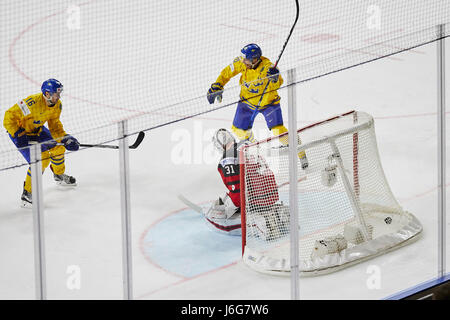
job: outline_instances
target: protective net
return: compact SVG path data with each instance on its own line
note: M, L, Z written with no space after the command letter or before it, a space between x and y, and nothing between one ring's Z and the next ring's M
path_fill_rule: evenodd
M422 229L420 222L411 214L402 209L391 192L381 165L376 142L373 117L360 111L348 113L297 131L302 143L298 150L305 150L309 165L305 170L300 167L302 162L298 161L299 179L296 186L298 193L299 230L300 238L299 247L300 271L304 274L326 273L387 251L404 244L418 235ZM253 268L262 272L285 273L290 271L289 202L289 171L288 148L283 143L284 135L245 147L241 151L241 189L245 190L243 197L243 237L244 261Z
M0 37L2 44L0 51L0 113L2 120L6 111L21 99L39 92L42 82L49 78L58 78L64 85L62 121L66 131L85 143L104 143L118 139L117 122L127 120L130 134L153 129L205 113L232 106L239 100L239 85L236 78L226 85L222 104L209 105L206 99L206 92L222 70L238 56L242 47L249 43L257 43L262 49L262 54L275 63L296 17L296 1L264 1L243 10L241 1L182 1L144 0L122 1L92 0L82 2L51 0L26 2L3 0L0 4ZM450 20L450 2L443 0L422 1L418 0L391 1L385 0L355 1L299 0L299 19L278 66L282 73L291 68L297 68L298 82L306 81L380 58L394 59L393 54L448 36L450 27L439 35L437 25L446 25ZM0 138L0 170L27 164L5 133Z

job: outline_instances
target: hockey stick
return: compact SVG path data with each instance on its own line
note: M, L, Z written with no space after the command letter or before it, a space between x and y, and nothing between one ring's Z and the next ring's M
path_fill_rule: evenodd
M273 67L274 68L276 68L286 47L295 27L297 23L299 16L299 5L298 0L296 0L296 17L294 23L291 28L288 36L277 59ZM269 78L268 81L262 93L259 101L252 115L252 119L254 119L262 101L262 99L267 89L270 82Z
M80 147L85 147L89 148L91 147L102 148L119 149L119 146L113 145L93 144L79 144ZM145 136L145 133L142 131L140 131L135 141L132 145L129 146L129 149L135 149L140 145L143 140ZM57 143L57 145L65 145L62 143Z
M197 205L190 201L182 195L180 193L178 196L179 200L180 200L189 207L195 211L203 215L204 215L203 208Z

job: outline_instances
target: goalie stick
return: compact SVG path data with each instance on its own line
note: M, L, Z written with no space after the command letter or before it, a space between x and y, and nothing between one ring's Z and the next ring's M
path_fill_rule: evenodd
M202 207L201 207L187 199L183 195L179 194L178 196L179 200L180 200L190 208L196 212L202 215L209 223L208 225L212 226L213 230L224 233L230 235L236 235L241 236L240 228L241 230L241 218L239 217L236 219L229 218L223 219L216 219L211 217L207 217Z
M203 209L203 208L192 202L183 196L184 195L179 194L178 196L179 200L180 200L189 207L195 211L203 215L203 216L205 215Z
M119 149L119 146L113 145L93 144L81 144L78 146L83 147L91 148L90 147L102 148ZM143 140L145 136L145 133L142 131L140 131L134 143L128 147L130 148L128 149L135 149L140 145ZM57 145L65 145L62 143L57 143Z

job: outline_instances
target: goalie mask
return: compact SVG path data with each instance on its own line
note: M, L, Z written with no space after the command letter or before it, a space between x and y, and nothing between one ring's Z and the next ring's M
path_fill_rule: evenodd
M226 146L230 143L236 143L235 139L231 133L227 130L223 128L221 128L214 133L212 140L214 147L221 153L222 153L226 150Z

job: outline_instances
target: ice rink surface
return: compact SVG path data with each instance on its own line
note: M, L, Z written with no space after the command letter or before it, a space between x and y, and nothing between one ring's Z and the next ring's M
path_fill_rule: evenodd
M43 8L41 1L27 2L27 9L11 0L3 12L10 22L1 32L0 66L1 70L0 115L20 99L37 92L43 79L54 77L62 81L65 87L62 118L66 131L75 135L90 125L107 123L135 114L154 102L202 96L224 67L231 62L245 43L264 39L264 35L229 27L232 20L219 19L217 32L206 30L203 38L197 36L202 30L194 23L185 24L185 42L172 42L173 47L153 49L150 34L158 40L164 38L163 27L152 33L151 28L139 29L139 25L126 20L148 18L163 22L156 9L171 12L159 2L152 10L140 0L119 6L122 13L108 14L106 1L91 1L79 4L81 20L80 29L66 29L67 8L75 2L61 1L53 13ZM403 53L298 85L297 90L298 114L297 125L301 127L355 109L373 115L381 162L393 192L402 207L416 216L424 227L421 239L405 247L332 274L300 279L300 298L305 299L381 299L437 276L437 88L436 44L432 43ZM134 298L139 299L290 299L290 279L256 273L244 265L239 258L240 238L228 239L209 230L201 219L176 198L181 193L196 203L207 204L226 192L216 168L219 157L212 152L210 141L214 129L231 127L235 105L146 132L146 137L138 149L130 151L133 270ZM47 287L48 299L122 299L121 233L119 163L117 150L89 148L66 156L66 173L76 177L79 186L71 190L55 186L49 169L43 174L44 193ZM19 203L26 166L0 172L0 299L34 299L33 223L31 211L20 208ZM258 139L270 136L263 119L260 115L255 122L254 131ZM219 39L212 54L195 48L198 43L210 41L213 34ZM164 57L164 52L176 48L185 54L177 59ZM287 98L285 90L281 90L283 115L287 124ZM288 33L284 27L276 37L281 44ZM266 55L274 62L278 52L272 48ZM176 16L171 26L177 31L182 24ZM4 131L0 141L13 147ZM183 70L179 78L173 79L178 67ZM74 275L79 275L79 286L74 286ZM450 261L450 253L447 246L447 266ZM282 72L286 71L281 61L279 67ZM306 31L314 33L314 25ZM450 62L450 48L446 57Z

